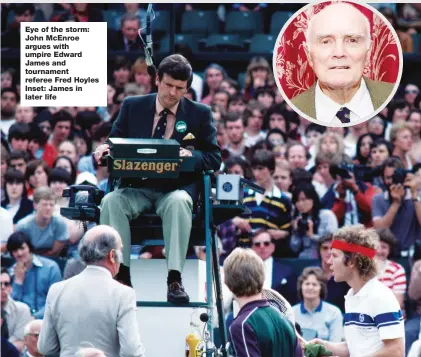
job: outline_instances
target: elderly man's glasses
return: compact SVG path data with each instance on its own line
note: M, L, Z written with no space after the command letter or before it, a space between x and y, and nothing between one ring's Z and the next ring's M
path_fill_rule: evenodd
M271 243L270 241L267 241L263 242L255 242L254 241L253 246L258 247L265 246L263 247L268 247Z

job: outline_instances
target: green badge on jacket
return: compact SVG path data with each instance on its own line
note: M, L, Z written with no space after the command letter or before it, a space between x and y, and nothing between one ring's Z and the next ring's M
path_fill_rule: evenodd
M183 121L179 121L178 123L177 121L175 128L178 132L182 133L186 131L187 129L187 124Z

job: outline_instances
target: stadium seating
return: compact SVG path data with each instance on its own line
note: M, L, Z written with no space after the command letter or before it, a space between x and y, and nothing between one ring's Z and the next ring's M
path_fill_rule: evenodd
M203 35L216 34L220 32L220 25L218 17L216 11L187 11L182 14L181 25L181 32L184 34L190 34Z
M241 38L239 34L215 34L209 36L204 42L204 48L207 50L230 51L241 51L245 49Z
M267 53L273 53L274 47L276 40L276 36L272 35L260 34L255 34L250 40L249 52L262 54Z
M271 18L270 29L270 33L276 36L278 35L283 26L293 14L289 12L279 11L273 14Z
M234 11L227 14L226 20L225 32L229 34L235 33L248 38L255 34L263 32L263 20L261 12L250 12Z

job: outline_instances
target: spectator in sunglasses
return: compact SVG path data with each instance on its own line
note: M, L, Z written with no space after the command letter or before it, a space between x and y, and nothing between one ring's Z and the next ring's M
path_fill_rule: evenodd
M404 97L405 101L409 104L411 109L415 109L414 104L416 98L420 91L417 85L413 84L407 84L405 88Z
M277 259L272 256L275 250L275 244L270 235L265 229L259 229L254 235L252 239L252 248L263 261L265 266L265 279L263 287L266 288L271 288L277 291L291 303L291 305L296 304L296 285L297 277L294 271L290 266L283 264Z
M8 339L21 353L24 348L24 328L26 324L32 320L30 309L26 304L15 300L11 297L12 293L12 278L6 268L2 268L0 277L1 289L1 309L5 311L5 318L7 325L8 335Z

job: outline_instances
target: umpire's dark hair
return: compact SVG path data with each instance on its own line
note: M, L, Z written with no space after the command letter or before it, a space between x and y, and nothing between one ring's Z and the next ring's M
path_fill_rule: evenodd
M262 166L267 168L270 170L271 174L274 172L275 168L275 161L274 156L272 152L268 150L262 150L255 152L251 160L251 167L254 168L258 166Z
M34 248L29 237L25 232L19 231L11 234L7 242L7 249L11 255L14 251L15 251L21 248L25 243L27 244L30 251L30 252L34 252Z
M158 68L158 77L161 81L165 73L176 80L187 81L187 88L190 88L193 78L193 73L191 65L185 57L179 54L175 54L167 57L162 60Z

